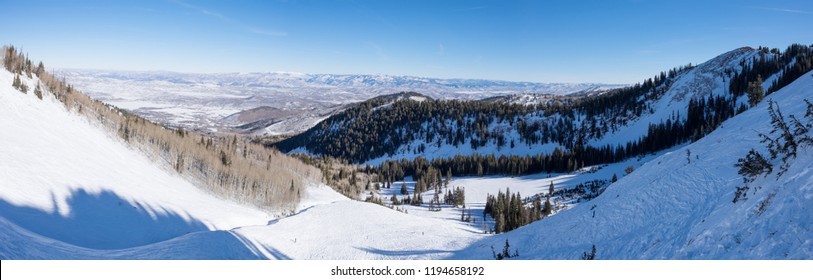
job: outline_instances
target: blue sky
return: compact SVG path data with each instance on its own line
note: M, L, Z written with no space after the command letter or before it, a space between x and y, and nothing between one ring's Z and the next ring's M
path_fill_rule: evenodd
M162 70L182 72L260 72L283 71L312 73L408 75L447 78L478 78L516 81L634 83L675 66L700 63L724 52L743 46L768 46L783 49L792 43L813 44L813 1L801 0L760 1L659 1L637 0L615 1L455 1L451 0L375 1L203 1L181 0L137 1L56 1L19 0L3 2L0 12L0 43L21 47L35 59L54 67L129 70Z

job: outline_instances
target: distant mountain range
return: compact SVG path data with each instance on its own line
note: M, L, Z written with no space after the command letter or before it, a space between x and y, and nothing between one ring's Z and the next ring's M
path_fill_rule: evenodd
M700 65L689 65L662 72L651 78L626 88L592 87L567 95L517 93L472 101L452 101L440 99L414 100L410 98L373 99L350 106L300 134L277 143L276 147L285 152L299 152L336 157L353 162L377 165L386 160L448 159L460 156L495 156L542 157L564 151L574 152L574 158L563 157L560 167L544 164L548 171L571 171L582 164L594 165L655 152L689 141L695 141L719 126L721 122L750 107L743 85L762 77L761 84L767 95L799 77L810 67L807 63L810 49L796 44L783 53L766 49L740 48L722 54ZM456 174L484 175L472 164L469 169L461 168ZM525 174L519 169L509 171L512 175ZM529 167L530 173L539 171Z
M589 83L540 83L469 79L441 79L408 76L313 74L279 72L269 73L234 73L200 74L165 72L138 72L99 70L56 69L54 73L93 97L121 108L133 111L159 122L174 126L212 131L230 130L247 133L270 134L285 134L303 131L348 104L360 102L378 96L408 91L417 92L435 99L452 99L475 100L493 97L520 94L546 94L559 95L620 87L624 85ZM265 116L252 109L261 107L272 114ZM238 117L242 111L249 111L252 117Z

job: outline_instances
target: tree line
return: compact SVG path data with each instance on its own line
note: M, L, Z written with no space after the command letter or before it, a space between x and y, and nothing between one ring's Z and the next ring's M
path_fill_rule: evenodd
M165 165L198 186L218 196L235 201L254 205L269 210L291 210L299 202L306 183L319 181L320 175L319 170L274 150L240 139L235 135L204 135L164 126L154 123L132 113L90 98L62 80L56 78L46 70L41 62L36 66L14 46L5 46L3 50L3 62L5 69L18 75L24 74L28 79L36 79L42 86L40 93L58 100L69 110L84 116L96 123L132 147L142 152L160 165Z
M767 91L767 95L776 91L796 80L803 74L813 70L813 46L809 46L800 44L793 44L781 53L777 48L770 49L763 47L757 48L760 52L759 55L754 57L750 60L744 60L740 62L741 71L730 69L726 71L730 77L729 92L736 97L741 96L747 92L749 87L749 83L763 77L769 77L773 75L778 74L777 78L772 81Z
M705 98L700 97L691 99L688 103L688 115L684 122L678 113L658 124L650 124L646 134L623 145L606 145L598 147L583 145L577 145L568 150L556 147L551 153L539 153L535 155L499 155L489 154L457 155L446 158L441 157L430 160L420 157L414 159L386 160L377 167L369 168L370 172L383 174L383 178L389 182L400 180L405 176L413 176L417 181L429 170L446 170L459 176L509 175L514 176L546 172L551 173L571 172L586 166L617 162L632 157L653 153L687 141L696 141L714 130L723 122L737 113L735 100L730 97L710 95Z

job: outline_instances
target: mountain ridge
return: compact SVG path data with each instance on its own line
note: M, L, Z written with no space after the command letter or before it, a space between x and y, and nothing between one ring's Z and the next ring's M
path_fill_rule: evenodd
M628 156L638 154L643 150L653 152L687 140L696 140L715 128L722 121L748 108L748 100L744 93L734 90L735 86L745 82L742 77L756 77L756 71L764 75L763 89L767 89L786 72L783 68L799 67L805 69L811 49L803 45L793 45L784 52L743 47L724 53L696 66L688 65L673 69L629 87L595 92L588 91L576 96L540 95L510 95L506 97L495 97L479 101L434 101L424 104L401 102L382 110L371 111L363 102L354 110L344 110L301 134L283 141L276 145L281 150L339 157L353 162L379 164L383 159L410 160L422 157L428 160L459 155L533 156L540 153L552 153L558 148L569 150L579 146L600 149L613 149ZM662 140L667 133L680 140ZM420 114L404 117L413 110L422 110ZM798 63L788 57L801 56ZM771 63L778 65L770 68L762 66Z
M564 94L591 88L617 86L604 84L539 83L468 79L442 79L406 76L313 74L295 73L240 73L194 74L185 73L70 69L56 69L55 75L65 78L67 82L81 88L92 97L144 116L150 120L185 129L213 132L224 131L273 135L288 134L305 130L320 120L349 104L360 102L377 96L412 91L421 93L436 99L475 99L513 93L541 93ZM252 122L260 121L268 125L245 130L238 127L249 123L234 123L222 120L228 116L265 106L274 107L287 112L288 116L280 119L271 117L262 120L256 119Z

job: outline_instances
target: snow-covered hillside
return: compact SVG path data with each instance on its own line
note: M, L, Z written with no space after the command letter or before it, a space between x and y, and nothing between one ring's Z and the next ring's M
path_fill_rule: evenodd
M672 118L677 120L676 116L680 116L680 121L686 120L689 101L694 98L707 98L711 96L729 96L729 80L725 71L740 71L742 67L738 65L743 61L748 61L761 53L757 50L750 48L741 48L725 53L695 67L678 77L658 99L643 99L639 101L649 103L651 110L628 122L624 127L614 130L598 139L593 139L590 143L597 146L606 145L624 144L632 139L636 139L647 134L650 124L658 124ZM747 98L741 98L738 102L747 104ZM767 88L771 83L765 82L763 87Z
M276 259L287 258L272 247L266 246L251 240L239 232L240 227L227 230L203 230L187 232L171 239L137 246L123 246L113 249L96 249L91 246L78 246L66 241L51 237L46 233L35 231L12 221L6 217L12 212L20 209L4 209L3 215L0 215L0 258L5 259ZM348 200L325 186L308 188L307 198L303 199L301 206L310 207ZM79 232L93 236L99 236L94 231L104 227L116 228L119 224L115 219L83 220L81 227L74 228ZM142 228L133 226L128 229L136 233L146 230L160 231L173 229L154 227ZM105 211L104 205L93 203L85 206L94 210ZM221 212L220 215L237 217L245 215L239 212ZM263 224L256 227L266 227L265 223L272 224L278 220L263 220ZM130 235L108 237L126 240ZM154 218L145 216L144 221ZM156 223L161 220L151 220ZM118 211L111 214L118 215ZM51 230L60 230L59 227Z
M158 167L144 155L128 147L120 138L109 135L85 118L70 112L46 90L41 101L31 92L24 94L11 87L13 75L4 69L0 73L0 175L0 212L4 219L37 234L79 246L100 249L117 249L158 242L196 231L217 230L252 224L265 224L272 216L255 208L227 202L208 194L171 172ZM30 80L22 77L32 90L36 85L36 78Z
M133 111L154 121L191 129L221 130L230 129L250 122L235 122L225 117L244 111L265 106L277 109L264 117L260 116L252 121L263 121L263 128L253 127L249 131L261 134L283 134L304 131L343 105L366 100L377 96L404 91L414 91L439 99L454 99L475 100L493 96L519 93L564 94L599 88L617 87L622 85L514 82L467 79L441 79L405 76L310 74L279 72L273 73L240 73L198 74L163 72L134 72L91 70L57 69L53 74L80 88L92 97L124 109Z
M754 58L774 59L778 55L745 46L720 55L700 65L676 68L634 86L613 90L607 88L583 91L579 94L566 96L548 95L518 94L474 102L461 103L436 101L428 106L406 103L373 110L367 103L378 104L371 100L337 114L300 135L284 140L276 145L280 150L329 155L355 162L377 165L386 160L414 159L420 157L428 159L449 158L459 155L533 156L553 153L555 149L572 150L578 146L616 151L627 156L638 156L643 150L654 152L700 137L734 114L735 110L746 110L748 102L747 97L730 91L734 73L744 72ZM763 88L767 89L781 71L766 77ZM662 139L664 134L669 134L670 141Z
M776 173L756 179L747 195L747 200L733 203L735 188L743 186L743 179L734 164L752 148L767 154L765 144L760 143L758 132L768 133L771 129L770 118L767 111L768 99L775 100L785 116L803 116L806 108L803 99L813 99L813 76L811 71L784 88L772 94L756 107L725 122L722 127L697 142L650 161L630 175L609 186L605 193L596 199L573 209L505 234L487 238L456 254L453 258L487 258L491 253L491 246L501 249L507 239L519 252L520 258L535 259L578 259L595 245L597 259L813 259L813 208L813 147L805 147L793 161L789 170L779 178Z
M373 204L351 201L325 186L309 186L294 216L280 218L252 207L226 201L204 192L170 171L161 169L139 152L131 149L117 136L108 134L84 117L68 111L46 91L41 101L30 92L25 94L11 87L14 76L5 70L0 74L0 161L0 259L265 259L309 258L348 259L383 258L443 258L473 242L476 235L467 227L445 221L404 214ZM37 79L23 79L33 90Z

